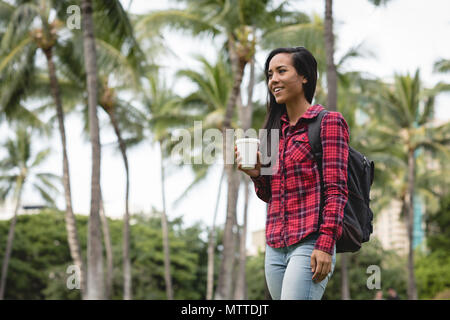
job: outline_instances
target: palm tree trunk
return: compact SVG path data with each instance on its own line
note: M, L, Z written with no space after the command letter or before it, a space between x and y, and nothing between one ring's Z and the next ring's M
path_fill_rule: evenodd
M234 75L233 84L230 96L227 103L226 112L222 129L224 139L223 140L224 169L228 179L227 212L223 241L223 254L215 298L219 300L231 298L232 274L232 266L234 258L233 226L236 219L236 206L238 197L239 179L235 171L232 159L234 159L233 154L233 143L228 142L226 131L231 128L232 117L235 109L236 102L240 93L240 88L242 81L245 65L245 63L241 63L235 49L233 37L228 36L229 52Z
M91 0L82 0L84 54L87 77L88 100L89 110L89 121L90 135L92 150L92 165L91 196L90 213L88 229L88 260L87 289L88 299L104 299L103 257L102 252L102 243L99 211L100 203L100 175L101 155L99 126L97 112L97 75L96 52L94 36L92 13L92 4Z
M332 4L332 0L326 0L325 15L325 47L327 63L327 85L328 89L327 102L327 109L331 111L337 111L337 74L336 67L334 63L334 44L333 23Z
M265 274L265 271L264 274L264 300L272 300L272 298L269 291ZM266 203L266 215L268 215L269 211L269 205L270 204Z
M413 300L418 300L414 269L414 256L413 235L414 217L413 202L414 198L415 172L415 165L414 150L410 148L408 155L408 189L407 202L406 209L407 211L405 215L406 218L409 243L408 258L408 299Z
M3 260L1 277L0 286L0 300L3 300L6 286L7 275L9 263L10 258L13 244L16 223L17 221L17 217L21 202L21 197L23 188L23 184L25 179L22 175L17 178L16 193L16 206L14 211L14 215L12 219L8 234L6 250L5 251L5 255Z
M67 147L64 119L64 112L62 106L59 83L57 79L55 67L52 56L52 48L50 48L44 52L47 61L51 90L57 111L57 116L61 141L63 157L63 182L65 198L66 210L65 218L68 241L71 257L73 261L80 271L80 287L82 298L84 299L86 295L86 276L85 265L82 258L80 242L79 240L75 216L72 207L71 188Z
M132 300L132 289L131 266L129 250L130 235L129 218L130 220L129 211L129 168L127 155L125 142L122 139L120 130L113 110L108 113L112 124L119 143L119 147L121 151L126 173L126 184L125 207L124 223L123 242L123 258L124 280L124 300Z
M240 238L239 261L239 269L236 284L234 298L236 300L242 300L247 299L246 273L246 246L247 224L248 211L249 191L250 179L246 176L244 176L245 195L244 210L244 215L242 233Z
M250 181L249 177L244 175L244 183L245 189L244 198L245 196L244 205L244 217L242 233L240 241L239 269L235 292L235 299L240 300L247 299L246 270L246 248L247 226L248 207L249 195L249 189ZM250 77L248 87L248 99L246 108L242 105L240 94L238 98L241 122L244 132L251 127L253 110L253 105L252 101L255 82L255 58L253 56L250 62Z
M223 240L223 250L217 289L215 296L215 300L231 299L233 263L235 256L235 246L233 230L233 226L235 225L236 217L236 206L238 198L239 184L239 173L234 170L233 165L226 165L225 171L227 175L228 179L227 210L227 215L225 225Z
M219 184L219 188L217 196L215 209L213 219L213 221L209 235L208 247L207 282L207 292L206 296L207 300L212 300L213 296L214 276L214 262L215 240L215 228L218 209L220 198L223 178L224 178L225 171L223 169L222 172Z
M233 82L233 86L227 103L225 116L223 124L224 129L231 129L231 123L235 108L236 102L240 93L240 87L242 82L245 66L246 64L241 62L237 54L235 46L235 42L232 36L229 36L228 46L230 58L234 76Z
M334 60L334 43L333 20L333 14L332 10L333 2L332 0L325 0L325 48L327 64L327 70L326 74L327 78L327 109L331 111L338 111L337 100L337 72ZM341 255L341 268L342 272L341 287L342 300L350 300L350 293L348 281L348 267L347 263L348 257L345 253Z
M105 295L106 299L111 299L112 295L113 285L114 272L113 263L113 256L111 240L110 233L109 224L105 213L103 200L101 192L100 197L100 216L102 225L103 235L105 245L107 266L106 283Z
M342 276L341 285L341 296L342 300L349 300L351 299L349 287L348 276L348 257L347 253L341 253L340 262L341 260L341 278Z
M167 299L169 300L173 300L173 295L172 280L170 268L170 256L169 237L168 222L167 220L165 194L165 178L163 160L163 150L162 143L160 140L161 162L161 178L162 194L163 210L161 216L162 229L163 237L164 265L165 275L166 291Z

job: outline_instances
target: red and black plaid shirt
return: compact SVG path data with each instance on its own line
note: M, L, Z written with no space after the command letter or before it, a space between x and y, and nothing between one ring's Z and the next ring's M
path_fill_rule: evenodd
M257 196L264 201L270 203L266 223L266 240L268 245L275 248L293 245L312 233L318 231L319 237L315 245L316 249L332 254L336 241L342 233L343 212L348 198L347 177L349 130L346 121L339 112L328 112L323 118L321 129L321 137L323 152L322 162L324 185L324 205L321 223L319 227L319 212L321 191L319 170L308 141L308 126L304 119L310 119L316 117L324 108L320 105L315 105L310 107L294 126L290 126L286 112L281 118L281 128L279 146L279 156L272 175L261 175L253 179Z

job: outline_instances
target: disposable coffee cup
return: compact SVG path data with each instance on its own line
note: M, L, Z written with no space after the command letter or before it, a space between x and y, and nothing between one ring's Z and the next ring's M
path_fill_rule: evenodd
M236 146L242 160L241 165L242 169L254 169L257 162L257 154L259 143L259 139L253 138L242 138L236 140Z

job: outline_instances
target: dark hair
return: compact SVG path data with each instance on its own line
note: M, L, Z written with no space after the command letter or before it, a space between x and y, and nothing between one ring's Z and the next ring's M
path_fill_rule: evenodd
M284 48L278 48L271 51L268 56L265 63L265 68L266 84L268 85L269 78L268 74L269 64L272 58L279 53L290 53L292 58L292 63L299 75L304 76L307 80L307 82L302 84L306 100L311 104L315 92L317 80L317 63L314 57L306 48L302 47ZM277 103L274 96L268 87L267 114L264 122L263 129L267 129L267 151L270 156L270 147L271 129L280 129L281 126L280 121L281 115L286 112L286 105Z

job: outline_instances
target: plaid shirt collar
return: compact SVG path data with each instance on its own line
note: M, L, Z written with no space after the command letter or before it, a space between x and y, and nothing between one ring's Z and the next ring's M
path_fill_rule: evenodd
M324 109L324 107L319 104L315 104L315 105L310 106L304 114L300 117L295 125L296 126L299 124L302 119L312 119L316 117L320 112L320 111ZM281 117L280 119L282 124L283 124L283 122L288 124L289 126L289 121L288 117L287 112L284 112Z

